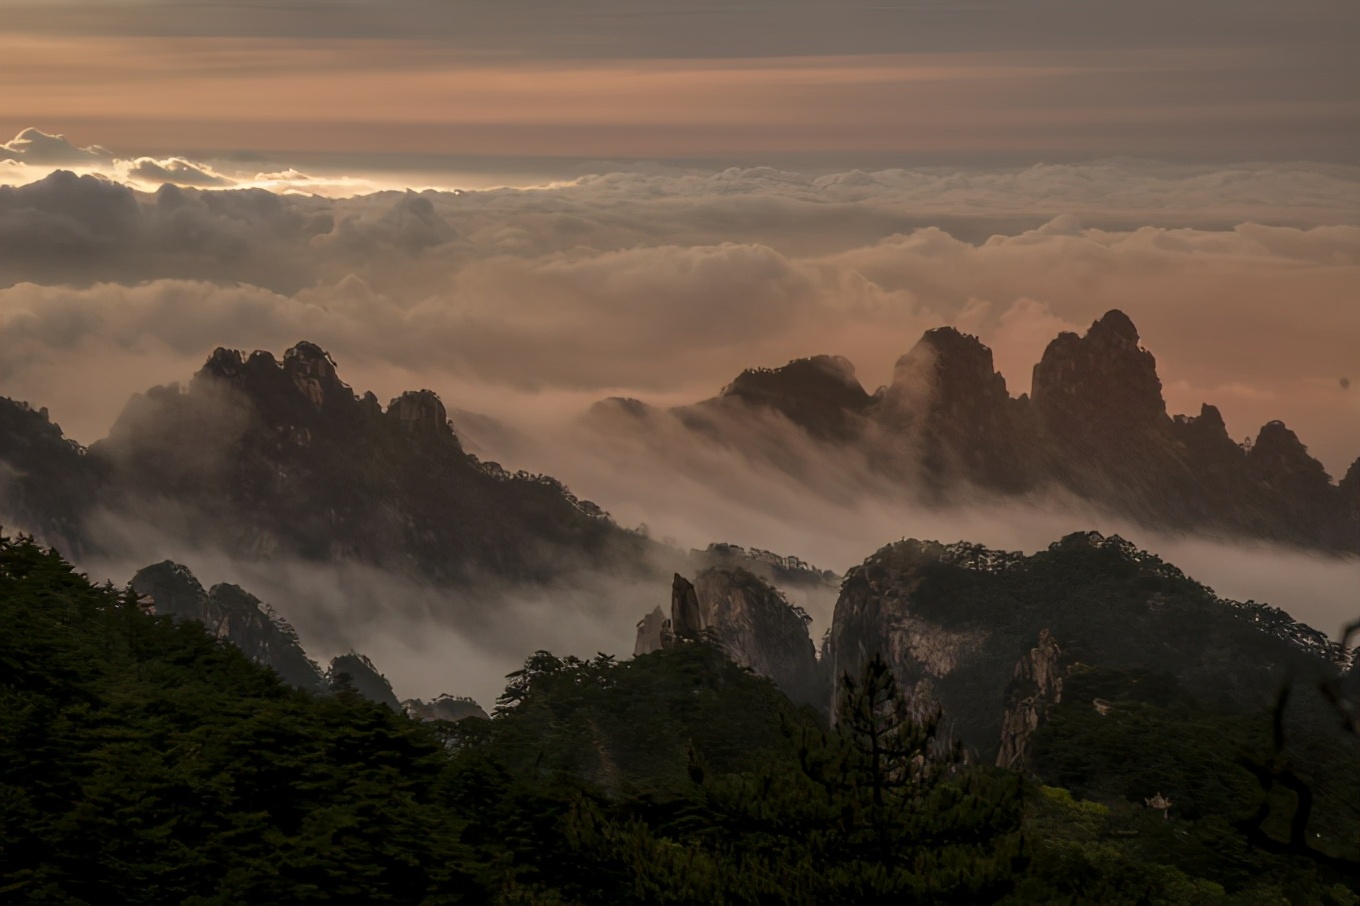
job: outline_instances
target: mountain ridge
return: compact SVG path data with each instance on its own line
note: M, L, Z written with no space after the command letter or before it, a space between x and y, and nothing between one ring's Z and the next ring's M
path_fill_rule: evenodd
M1168 414L1154 355L1143 347L1132 319L1113 309L1093 323L1084 335L1065 331L1049 343L1035 369L1031 393L1012 398L986 344L950 326L931 329L895 365L891 383L870 394L856 381L852 364L836 356L815 356L770 369L748 369L715 397L669 411L698 436L732 448L813 488L821 456L852 453L878 482L906 491L927 506L1060 494L1156 531L1257 539L1327 553L1360 554L1360 458L1337 483L1282 421L1268 421L1249 445L1232 441L1218 409L1206 401L1196 416ZM636 400L614 400L598 403L585 420L599 430L647 432L654 409ZM771 415L808 439L808 452L799 457L791 439L772 444L752 419Z

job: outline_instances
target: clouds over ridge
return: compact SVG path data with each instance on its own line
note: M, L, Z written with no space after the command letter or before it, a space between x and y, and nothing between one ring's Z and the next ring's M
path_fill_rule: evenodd
M127 395L152 383L184 378L217 345L279 349L307 337L360 368L382 393L431 384L460 406L459 393L564 393L578 405L608 393L675 402L709 395L744 368L825 352L849 357L870 389L889 380L892 363L928 328L951 323L990 343L1013 394L1026 391L1031 367L1057 331L1083 328L1110 307L1127 311L1158 358L1173 411L1196 411L1203 400L1221 404L1235 437L1272 418L1285 418L1336 473L1360 450L1360 398L1341 379L1359 386L1360 313L1353 302L1360 276L1360 169L1303 164L1218 168L1124 160L986 171L900 170L803 175L766 167L708 172L642 164L550 188L451 192L387 192L337 200L248 189L161 188L149 195L105 179L66 172L0 191L0 372L6 393L46 405L83 441L102 434ZM101 370L93 396L72 377L82 369Z
M7 392L46 406L84 441L102 433L125 397L149 383L186 377L215 345L278 349L307 337L362 369L395 395L397 378L443 390L453 406L468 385L504 387L518 393L564 392L583 402L593 395L619 394L671 400L708 395L745 368L823 352L848 356L870 388L887 381L892 363L925 329L950 322L990 343L1014 394L1028 389L1028 371L1059 329L1081 329L1109 307L1127 310L1158 357L1173 410L1197 412L1199 401L1220 402L1236 437L1272 418L1285 418L1336 472L1360 449L1355 420L1337 416L1360 409L1360 400L1339 383L1354 370L1360 327L1352 293L1360 278L1360 227L1284 228L1245 224L1228 231L1145 228L1121 232L1083 228L1070 219L973 245L930 227L844 251L803 257L762 242L638 246L624 249L550 248L506 223L493 235L449 217L449 242L422 246L440 226L404 218L375 217L336 255L334 235L264 195L192 195L190 213L141 234L149 265L193 274L193 241L215 250L207 276L254 271L280 280L281 289L207 279L157 278L138 285L42 286L24 282L0 291L0 375ZM97 407L87 396L92 381L107 395ZM216 228L190 239L201 217ZM75 380L82 367L104 372Z

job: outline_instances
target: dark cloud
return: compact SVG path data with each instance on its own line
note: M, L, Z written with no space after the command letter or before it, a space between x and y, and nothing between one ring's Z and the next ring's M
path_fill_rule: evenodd
M235 181L212 171L209 167L191 162L182 158L171 158L159 161L151 158L140 158L132 162L127 174L130 178L151 183L167 183L180 186L215 187L224 187L234 185Z

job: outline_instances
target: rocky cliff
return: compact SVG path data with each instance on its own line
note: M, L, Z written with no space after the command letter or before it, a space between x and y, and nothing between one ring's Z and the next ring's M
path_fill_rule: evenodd
M876 652L888 659L905 688L927 690L941 704L960 737L984 753L996 754L1005 730L1005 760L1023 756L1025 730L1057 692L1052 668L1058 639L1065 658L1117 669L1140 669L1173 675L1190 693L1209 701L1253 708L1268 702L1283 678L1335 675L1340 652L1326 636L1265 605L1227 601L1159 559L1119 538L1079 532L1030 557L971 545L904 540L883 548L847 574L836 608L828 648L832 676L857 673Z
M819 672L815 649L807 631L807 617L789 603L780 591L751 572L738 567L720 567L700 571L693 583L678 574L674 575L669 618L658 608L639 621L635 654L642 655L693 639L712 638L736 663L771 679L795 701L815 702L820 694Z
M292 626L263 601L234 584L216 584L208 592L185 566L168 561L141 569L133 578L131 584L135 591L151 600L156 613L201 622L209 633L234 645L254 661L270 667L288 684L310 691L323 691L328 687L317 664L307 657Z
M1038 644L1017 663L1012 680L1006 691L1006 707L1002 720L999 750L996 763L999 767L1021 770L1029 763L1033 735L1043 721L1049 708L1062 702L1063 682L1060 665L1061 649L1046 628L1040 632Z

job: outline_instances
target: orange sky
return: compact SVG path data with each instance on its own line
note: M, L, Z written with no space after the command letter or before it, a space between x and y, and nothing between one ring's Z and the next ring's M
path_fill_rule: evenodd
M1223 95L1217 73L1253 64L1253 52L1239 49L1172 48L1032 53L1010 51L731 58L533 60L452 50L439 43L408 39L98 36L8 33L0 36L0 134L33 125L133 152L203 148L248 148L537 155L675 156L768 151L1010 151L1156 154L1160 148L1189 153L1267 127L1292 142L1326 143L1360 117L1360 98ZM1269 156L1274 149L1258 143L1254 150Z

